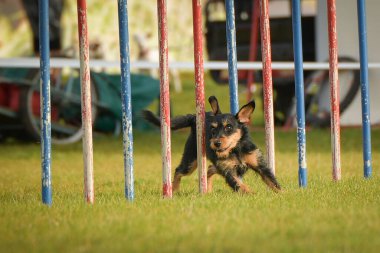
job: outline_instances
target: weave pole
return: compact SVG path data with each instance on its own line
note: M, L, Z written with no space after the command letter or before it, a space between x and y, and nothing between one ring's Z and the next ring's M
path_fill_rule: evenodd
M249 62L253 62L256 61L257 55L258 38L259 18L259 0L253 0L251 15L251 26L250 43L249 58ZM252 98L252 88L254 84L254 71L252 70L248 70L247 73L247 102L249 102Z
M84 170L84 192L86 202L92 204L94 201L93 172L93 153L92 132L91 99L90 74L89 61L89 49L87 25L87 13L86 0L77 0L78 24L79 41L80 59L80 69L81 91L82 124L83 132L83 148Z
M341 172L340 149L340 116L339 105L340 101L339 96L338 66L338 54L337 43L336 20L336 5L335 0L327 0L328 16L328 24L329 46L329 67L330 65L329 73L330 89L331 111L331 137L332 157L333 171L332 169L333 180L337 181L341 179Z
M304 90L303 62L303 56L302 54L303 50L302 46L301 11L300 0L292 0L292 15L293 37L294 56L295 70L295 81L296 103L297 125L298 158L299 168L298 172L299 184L300 187L307 187L307 176L306 153L306 142L305 119Z
M360 62L361 92L362 116L363 152L364 174L364 178L370 178L372 174L372 166L371 143L371 134L370 111L369 82L368 73L368 58L367 39L366 16L366 5L365 0L357 0L358 22L359 35L360 57Z
M50 206L52 203L51 169L51 126L50 81L50 56L49 33L49 4L48 0L39 0L39 33L40 41L39 39L40 55L40 73L41 77L40 82L40 88L41 94L40 98L41 118L41 156L42 164L41 162L42 170L42 202Z
M225 0L226 12L226 23L227 45L228 66L229 78L229 82L230 104L230 109L232 114L236 114L239 109L238 94L238 88L237 65L236 41L235 17L234 4L234 0Z
M161 131L162 158L163 172L163 198L172 198L171 168L171 151L170 110L169 78L168 59L168 45L167 22L167 13L166 0L157 0L158 16L159 44L159 58L160 80L160 109Z
M203 55L203 44L202 21L202 15L201 0L192 0L193 12L193 26L194 48L194 56L195 78L196 111L196 121L197 143L197 160L199 183L199 190L201 194L206 193L207 191L207 174L206 159L206 155L205 128L205 106L204 83Z
M122 111L123 140L124 169L125 181L125 197L131 202L134 198L134 186L133 163L133 145L132 122L131 90L130 71L129 37L128 24L128 17L127 0L118 0L119 35L120 41L120 57L121 79L121 89Z
M268 0L260 0L260 8L261 12L260 16L261 38L261 43L263 71L264 114L265 124L266 140L266 144L267 162L269 167L272 171L274 175L275 173L274 131L273 103L272 71L271 64L271 47L270 34L269 15L269 11Z

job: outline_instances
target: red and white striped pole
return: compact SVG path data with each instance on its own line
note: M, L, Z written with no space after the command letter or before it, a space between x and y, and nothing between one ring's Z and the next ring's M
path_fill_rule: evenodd
M92 204L94 201L94 190L93 183L94 185L93 172L93 154L92 131L91 101L90 73L89 62L89 47L87 25L87 13L86 0L77 0L78 24L80 59L80 69L81 91L82 124L83 134L83 147L84 169L84 192L86 201Z
M261 11L260 16L261 38L262 61L263 67L263 82L264 104L265 134L266 132L266 148L267 162L269 167L275 175L275 161L274 128L273 105L273 89L272 85L271 50L270 29L269 18L269 11L268 0L260 0L260 9Z
M329 63L330 67L329 72L330 90L331 112L331 136L332 158L333 169L332 171L333 179L337 181L341 179L341 172L340 149L340 116L339 105L340 101L339 96L338 66L338 53L337 42L336 19L336 5L335 0L327 0L328 18L328 25L329 47Z
M197 161L199 181L199 189L200 193L207 193L207 172L206 161L205 138L205 106L204 83L203 55L203 44L202 21L202 15L201 0L193 0L193 27L194 49L195 80L196 108L197 151Z
M159 42L159 58L160 80L160 109L161 131L162 157L163 175L163 198L172 198L171 169L171 136L170 125L171 127L170 118L170 105L169 82L168 57L168 45L167 22L167 15L166 0L157 0L158 16Z

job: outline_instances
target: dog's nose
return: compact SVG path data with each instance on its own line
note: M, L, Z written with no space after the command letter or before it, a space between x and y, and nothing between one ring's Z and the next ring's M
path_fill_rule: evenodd
M219 148L221 145L221 141L217 140L219 141L214 141L214 143L215 147Z

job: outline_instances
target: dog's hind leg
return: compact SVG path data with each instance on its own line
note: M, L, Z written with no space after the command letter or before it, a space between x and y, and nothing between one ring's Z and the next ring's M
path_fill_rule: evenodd
M195 160L191 161L193 162L187 163L189 162L182 163L176 168L172 186L173 188L173 192L178 191L180 186L181 179L184 175L185 176L192 174L197 167L197 161Z
M252 169L261 176L262 180L273 190L277 192L281 190L281 186L280 186L271 170L268 167L263 156L259 149L256 149L251 152L243 157L244 162Z
M207 175L207 192L209 192L209 194L212 190L212 178L216 173L217 175L217 170L215 166L214 165L210 165L208 168Z
M196 146L196 140L192 131L185 145L183 156L181 162L178 166L175 171L175 173L172 186L173 188L173 192L179 190L181 179L184 175L185 176L192 174L197 167Z

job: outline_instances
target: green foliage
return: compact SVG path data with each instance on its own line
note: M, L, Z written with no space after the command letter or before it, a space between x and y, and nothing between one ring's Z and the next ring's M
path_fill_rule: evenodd
M0 57L13 56L27 56L31 54L33 46L32 41L32 32L26 20L22 11L14 12L7 10L6 6L2 5L0 1L0 9L4 9L5 13L0 12Z

